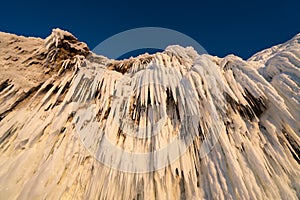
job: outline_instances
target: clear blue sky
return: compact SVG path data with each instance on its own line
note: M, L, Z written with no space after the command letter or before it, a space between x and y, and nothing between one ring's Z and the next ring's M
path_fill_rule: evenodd
M228 54L233 53L242 57L247 58L258 51L276 44L281 43L289 39L300 31L300 0L259 0L226 0L222 0L192 1L188 0L174 1L165 1L161 0L143 1L67 1L62 0L44 1L12 1L2 1L0 11L0 31L10 32L27 36L34 36L45 37L50 34L52 28L58 27L69 31L82 41L86 42L92 50L99 43L109 37L122 31L133 28L150 26L170 28L181 32L190 36L200 43L210 54L222 57Z

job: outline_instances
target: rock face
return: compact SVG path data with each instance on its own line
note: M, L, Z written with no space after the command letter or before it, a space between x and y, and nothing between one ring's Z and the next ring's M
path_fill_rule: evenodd
M207 55L199 55L191 48L185 48L178 46L170 46L164 52L151 55L147 54L121 61L112 60L92 53L86 45L67 32L55 28L49 37L44 40L36 38L27 38L0 32L0 199L290 199L300 199L300 35L296 36L288 42L257 53L247 61L232 55L223 58Z

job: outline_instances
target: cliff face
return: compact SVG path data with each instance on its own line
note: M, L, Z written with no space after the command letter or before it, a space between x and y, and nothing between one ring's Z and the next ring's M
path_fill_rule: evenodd
M232 55L222 58L206 55L199 55L191 48L183 48L179 46L170 46L164 52L117 61L93 54L84 43L80 42L70 33L55 28L49 37L44 40L36 38L27 38L0 32L0 199L300 199L300 191L300 35L296 36L288 42L257 53L247 61Z

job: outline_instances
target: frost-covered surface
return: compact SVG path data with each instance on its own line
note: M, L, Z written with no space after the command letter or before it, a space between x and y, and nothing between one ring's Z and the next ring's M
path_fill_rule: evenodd
M183 48L179 46L170 46L164 52L120 61L111 60L91 53L85 44L80 42L68 32L57 29L45 40L21 37L0 32L0 195L0 199L300 199L300 193L300 48L299 34L286 43L258 53L247 61L232 55L222 58L205 55L199 55L191 48ZM104 146L105 138L121 151ZM135 155L143 153L143 159Z

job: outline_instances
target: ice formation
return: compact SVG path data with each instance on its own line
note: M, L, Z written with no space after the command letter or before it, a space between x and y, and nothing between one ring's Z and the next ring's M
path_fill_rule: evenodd
M300 34L289 41L258 53L246 61L232 55L222 58L209 55L198 55L191 47L169 46L164 52L151 55L146 54L120 61L93 54L84 43L80 42L70 33L55 28L51 35L44 40L37 38L28 38L0 32L0 199L300 199Z

